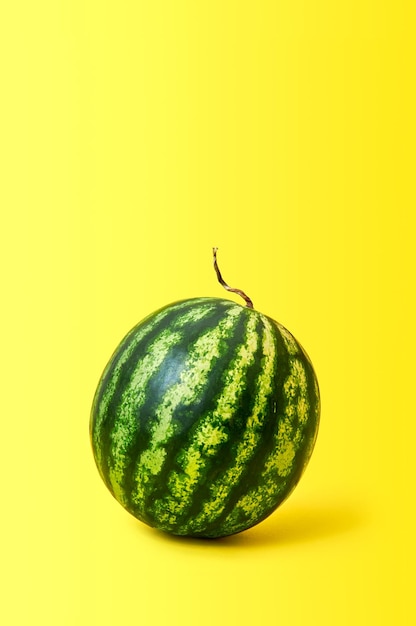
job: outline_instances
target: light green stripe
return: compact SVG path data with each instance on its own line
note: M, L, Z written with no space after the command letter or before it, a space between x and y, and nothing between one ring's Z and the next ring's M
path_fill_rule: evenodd
M113 397L118 385L122 369L141 340L151 333L156 324L164 318L168 314L167 310L161 312L155 318L140 329L133 328L123 341L123 343L127 342L130 336L135 333L135 337L121 355L114 369L110 378L106 383L106 387L96 411L95 412L95 422L93 428L93 444L98 465L102 467L101 438L101 430L103 422L107 413L108 407ZM103 381L109 370L112 364L113 359L111 358L104 371L100 381Z
M281 493L285 490L288 483L297 451L303 445L305 429L310 416L310 409L306 374L303 363L299 360L293 357L290 360L290 371L284 383L284 390L287 402L285 412L280 418L278 428L273 438L273 450L265 461L264 469L261 475L260 486L251 490L239 499L233 511L224 522L224 532L238 532L241 526L247 527L257 522L259 511L265 511L275 505ZM240 520L242 512L244 516L244 524Z
M262 437L262 427L269 398L272 391L272 385L274 373L276 351L273 336L273 329L268 319L262 316L263 326L262 347L264 360L262 369L258 382L252 413L248 419L243 436L237 447L235 463L226 471L220 479L214 482L210 488L212 498L204 503L201 513L193 519L189 526L192 531L197 532L207 524L212 523L224 510L231 487L238 482L246 466L247 461L252 457Z
M111 434L111 449L112 463L109 468L109 478L115 495L122 502L126 501L121 487L127 458L127 452L137 434L138 422L138 413L146 398L147 384L152 376L160 366L172 347L182 339L182 333L173 332L167 329L162 332L148 348L147 354L139 361L128 386L123 393L120 403L117 408L114 428Z
M133 499L137 504L141 503L145 495L146 483L161 471L166 454L164 445L174 432L172 420L175 409L181 403L186 405L195 401L206 384L215 361L220 355L220 343L229 333L244 309L238 305L228 308L224 318L215 328L208 331L197 339L191 349L179 382L168 389L156 412L151 438L148 449L141 454L136 473L136 492Z
M299 354L300 350L299 345L296 340L286 328L276 321L275 324L279 331L281 335L288 353L293 356Z
M191 308L182 315L174 320L172 323L172 329L180 329L190 324L191 325L199 321L208 315L216 306L212 303L202 303Z
M99 431L103 420L107 412L108 407L118 386L121 370L141 340L151 333L157 323L158 323L168 314L169 310L164 310L150 320L141 329L133 328L123 341L123 343L127 342L131 335L135 333L135 337L121 355L112 373L111 378L107 381L105 391L102 396L98 409L96 421L96 430ZM102 376L103 380L112 364L112 360L110 360ZM123 346L120 345L118 349Z
M219 398L214 410L206 414L196 430L190 444L179 461L183 471L171 473L168 480L168 486L172 495L156 503L157 514L159 519L172 524L178 515L182 514L191 503L195 487L200 481L204 470L217 450L218 446L228 439L228 423L235 413L238 399L245 387L245 382L244 378L248 368L254 362L254 355L258 347L258 337L255 331L258 321L257 315L253 314L249 318L245 334L245 340L238 351L237 355L230 367L227 371L223 381L224 391Z

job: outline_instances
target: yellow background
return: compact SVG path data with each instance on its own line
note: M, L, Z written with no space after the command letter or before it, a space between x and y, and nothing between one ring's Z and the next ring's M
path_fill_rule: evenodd
M191 1L13 0L0 8L1 118L1 386L1 624L42 626L139 624L143 626L353 624L414 624L415 356L414 29L411 2L374 0ZM94 466L88 436L89 409L100 373L119 340L139 319L168 302L197 295L227 297L212 273L211 248L218 245L220 266L226 281L247 291L258 309L286 325L308 350L316 369L322 391L322 420L317 445L306 474L289 500L265 522L245 533L217 542L182 541L158 534L131 518L107 492Z

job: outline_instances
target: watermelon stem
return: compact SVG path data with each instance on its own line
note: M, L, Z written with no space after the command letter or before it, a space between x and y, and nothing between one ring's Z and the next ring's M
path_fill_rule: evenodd
M222 277L221 273L218 266L217 259L217 252L218 248L214 247L213 250L214 266L217 276L218 280L223 287L227 290L231 292L235 293L241 296L245 301L247 307L253 309L254 307L252 300L240 289L232 288L226 283Z

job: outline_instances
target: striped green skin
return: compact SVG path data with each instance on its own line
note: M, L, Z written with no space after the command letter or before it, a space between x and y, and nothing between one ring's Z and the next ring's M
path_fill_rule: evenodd
M284 327L257 311L224 299L199 298L177 302L161 309L140 322L122 341L111 358L99 382L91 411L90 434L95 460L101 476L111 493L132 515L151 526L176 535L203 537L221 537L245 530L269 516L288 496L297 484L311 455L317 435L320 407L318 384L311 362L300 345Z

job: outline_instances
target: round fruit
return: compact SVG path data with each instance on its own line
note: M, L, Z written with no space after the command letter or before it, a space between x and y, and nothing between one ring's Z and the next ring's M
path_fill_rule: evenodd
M90 432L95 461L103 480L113 495L132 515L151 526L176 535L203 537L221 537L245 530L269 516L290 494L298 482L312 453L318 429L320 406L318 384L311 362L300 344L283 326L252 308L252 303L243 292L229 288L219 273L214 251L215 266L219 280L227 289L241 294L247 301L246 307L228 300L216 298L195 298L171 304L150 315L131 330L115 351L103 373L96 392L91 413Z

